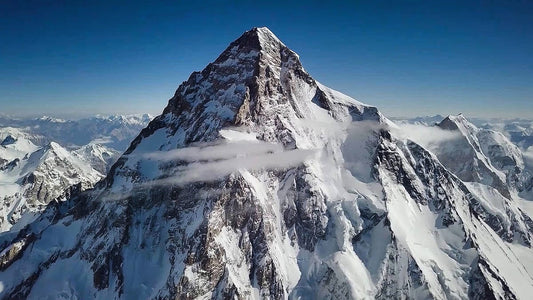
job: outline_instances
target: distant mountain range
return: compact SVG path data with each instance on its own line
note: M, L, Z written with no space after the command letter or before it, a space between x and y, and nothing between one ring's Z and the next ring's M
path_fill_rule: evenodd
M490 129L502 132L504 134L514 143L523 149L527 149L531 146L533 146L533 119L522 119L518 118L512 119L484 118L475 118L469 117L470 122L480 128L485 129ZM392 118L390 119L400 123L406 123L426 125L434 125L442 120L446 117L439 115L433 116L423 116L411 118Z
M45 116L38 118L17 118L5 116L0 116L0 127L11 127L18 128L31 135L30 140L36 144L41 146L50 142L54 141L66 147L71 148L77 147L91 143L106 144L107 146L120 151L124 151L128 147L131 140L142 128L144 128L153 117L147 114L140 115L124 115L96 116L75 120L67 120Z
M25 119L3 117L0 121L0 202L0 231L7 231L14 225L23 226L35 218L52 201L62 201L75 194L91 188L106 175L110 167L117 159L140 129L144 128L152 118L148 115L116 116L106 117L97 116L74 121L57 119L48 117Z

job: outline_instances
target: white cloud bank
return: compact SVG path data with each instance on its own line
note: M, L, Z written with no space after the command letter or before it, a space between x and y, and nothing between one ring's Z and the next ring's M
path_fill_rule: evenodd
M461 136L460 132L456 131L446 130L436 126L431 126L408 124L398 124L397 128L391 128L391 130L396 136L409 139L421 145L425 148L431 150L436 150L443 143L449 142L460 138Z
M155 152L143 155L144 159L154 160L159 163L173 161L182 161L184 164L174 168L171 175L163 179L154 180L146 183L143 185L184 185L190 183L212 181L222 178L232 173L243 170L282 169L293 167L299 165L317 153L317 151L304 149L285 150L282 145L257 141L242 141L227 141L216 144L194 146L162 152Z
M283 148L282 145L257 141L237 141L235 142L223 142L216 144L204 144L197 146L193 146L166 151L161 151L144 154L143 157L164 162L165 161L174 161L178 160L190 162L198 161L211 160L228 159L233 157L263 154L271 152L282 152Z
M523 150L523 156L526 163L529 167L533 168L533 146L529 146L524 152Z

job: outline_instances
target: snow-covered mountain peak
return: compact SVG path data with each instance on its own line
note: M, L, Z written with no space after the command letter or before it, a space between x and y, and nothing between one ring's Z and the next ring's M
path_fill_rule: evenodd
M280 41L279 40L271 30L267 27L255 27L250 30L250 31L255 32L262 38L270 39L274 39L278 41Z
M57 118L52 117L48 116L45 115L38 118L35 120L42 121L53 123L65 123L69 121L63 119Z
M243 33L237 40L230 44L229 49L232 49L236 47L240 49L253 49L257 51L270 52L276 51L283 47L286 47L276 35L266 27L255 27Z
M60 151L64 149L61 145L56 142L52 141L53 142L48 143L44 148L52 150L60 150Z
M437 152L440 161L451 171L465 181L482 183L494 187L503 195L509 198L513 189L525 195L530 195L526 192L531 189L531 171L527 169L521 150L515 145L502 133L488 129L478 128L463 115L454 116L448 116L441 122L437 126L443 129L455 131L460 133L459 138L441 144Z
M244 127L261 141L281 144L288 149L314 149L324 146L324 131L317 135L310 127L325 130L331 125L336 131L354 121L368 120L380 122L386 120L375 107L363 104L343 94L328 88L315 81L303 68L296 53L289 49L267 29L254 28L237 39L213 62L200 72L194 72L187 81L181 84L161 115L155 118L132 143L126 154L171 150L200 142L211 142L220 138L220 129L227 127ZM137 158L130 156L122 158L114 169L120 173L129 173Z
M492 130L479 128L469 121L462 113L456 116L450 115L437 125L442 129L457 130L466 138L475 150L480 152L485 156L487 156L492 163L497 163L496 167L499 169L503 169L509 165L522 168L525 166L522 158L520 149L515 145L502 133Z
M471 123L461 112L460 114L456 115L450 115L443 119L438 125L441 129L455 130L460 130L463 134L468 135L477 133L478 130L476 126Z
M460 160L455 170L418 144L397 136L377 109L319 84L303 68L297 56L266 29L254 28L232 43L215 61L180 85L162 114L149 123L108 173L107 180L95 189L48 208L40 218L20 232L0 236L1 296L5 298L78 298L291 299L458 299L527 298L533 290L533 277L522 258L531 254L533 221L519 209L508 190L497 190L503 183L490 164L466 137L462 137L446 156L452 163ZM459 118L453 116L447 120L451 130L470 127ZM470 175L464 182L451 173ZM68 270L81 270L74 277Z
M113 149L109 148L104 145L95 143L91 143L72 152L72 154L80 159L89 163L94 169L98 171L102 174L107 174L107 172L113 163L117 160L121 153Z
M0 132L0 140L4 141L0 145L0 167L2 161L7 162L12 160L17 159L21 160L27 154L36 151L39 147L34 144L30 139L31 137L26 133L16 128L3 128Z
M59 144L53 141L41 148L42 153L44 153L43 158L48 157L51 155L56 156L62 159L66 158L71 156L70 152L63 147Z
M104 174L92 168L89 162L83 161L55 142L51 142L43 147L34 146L30 141L21 138L15 143L8 146L9 148L0 147L0 201L5 204L0 209L0 232L7 230L13 225L23 226L27 222L38 215L38 212L42 211L49 202L56 200L62 200L74 194L92 187L97 182L103 178ZM4 160L3 166L1 157L9 157ZM22 223L18 222L23 219Z
M118 123L130 125L144 125L154 118L149 114L142 114L120 115L104 115L98 114L91 118L87 118L88 120L95 119L105 121L112 123Z
M446 130L454 130L460 132L463 137L473 146L477 152L481 151L479 143L476 136L479 131L477 127L467 120L465 116L461 113L455 116L451 115L448 116L437 125L439 127Z

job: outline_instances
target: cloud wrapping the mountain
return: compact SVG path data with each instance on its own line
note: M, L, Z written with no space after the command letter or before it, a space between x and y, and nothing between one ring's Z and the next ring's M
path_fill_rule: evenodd
M533 167L533 146L528 147L524 152L523 150L523 156L525 161L528 166Z
M457 131L445 130L439 127L435 126L430 126L410 124L400 124L395 128L390 128L394 133L401 137L409 139L421 145L427 149L434 150L443 143L452 141L460 138L461 134Z
M282 145L258 141L236 141L232 142L224 142L216 144L206 144L177 149L161 152L155 152L144 154L144 158L152 159L162 161L171 161L180 160L190 162L208 160L228 159L237 156L257 155L262 153L283 151Z
M258 141L239 141L229 142L190 147L161 152L154 152L142 155L142 157L159 162L180 161L185 162L185 164L173 168L173 172L169 177L148 182L144 185L184 185L189 183L198 182L213 181L224 177L240 170L250 170L273 169L288 168L296 166L302 163L318 152L316 150L302 149L284 150L283 145Z

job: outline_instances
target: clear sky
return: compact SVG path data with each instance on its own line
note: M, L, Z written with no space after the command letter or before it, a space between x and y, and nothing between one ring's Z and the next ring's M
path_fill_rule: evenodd
M180 83L196 70L200 70L219 55L230 42L252 27L267 26L287 45L299 54L306 70L318 81L366 103L376 105L388 116L406 116L459 113L481 117L533 117L533 1L329 1L99 1L27 1L1 0L0 5L0 113L25 114L77 115L100 113L160 113Z

